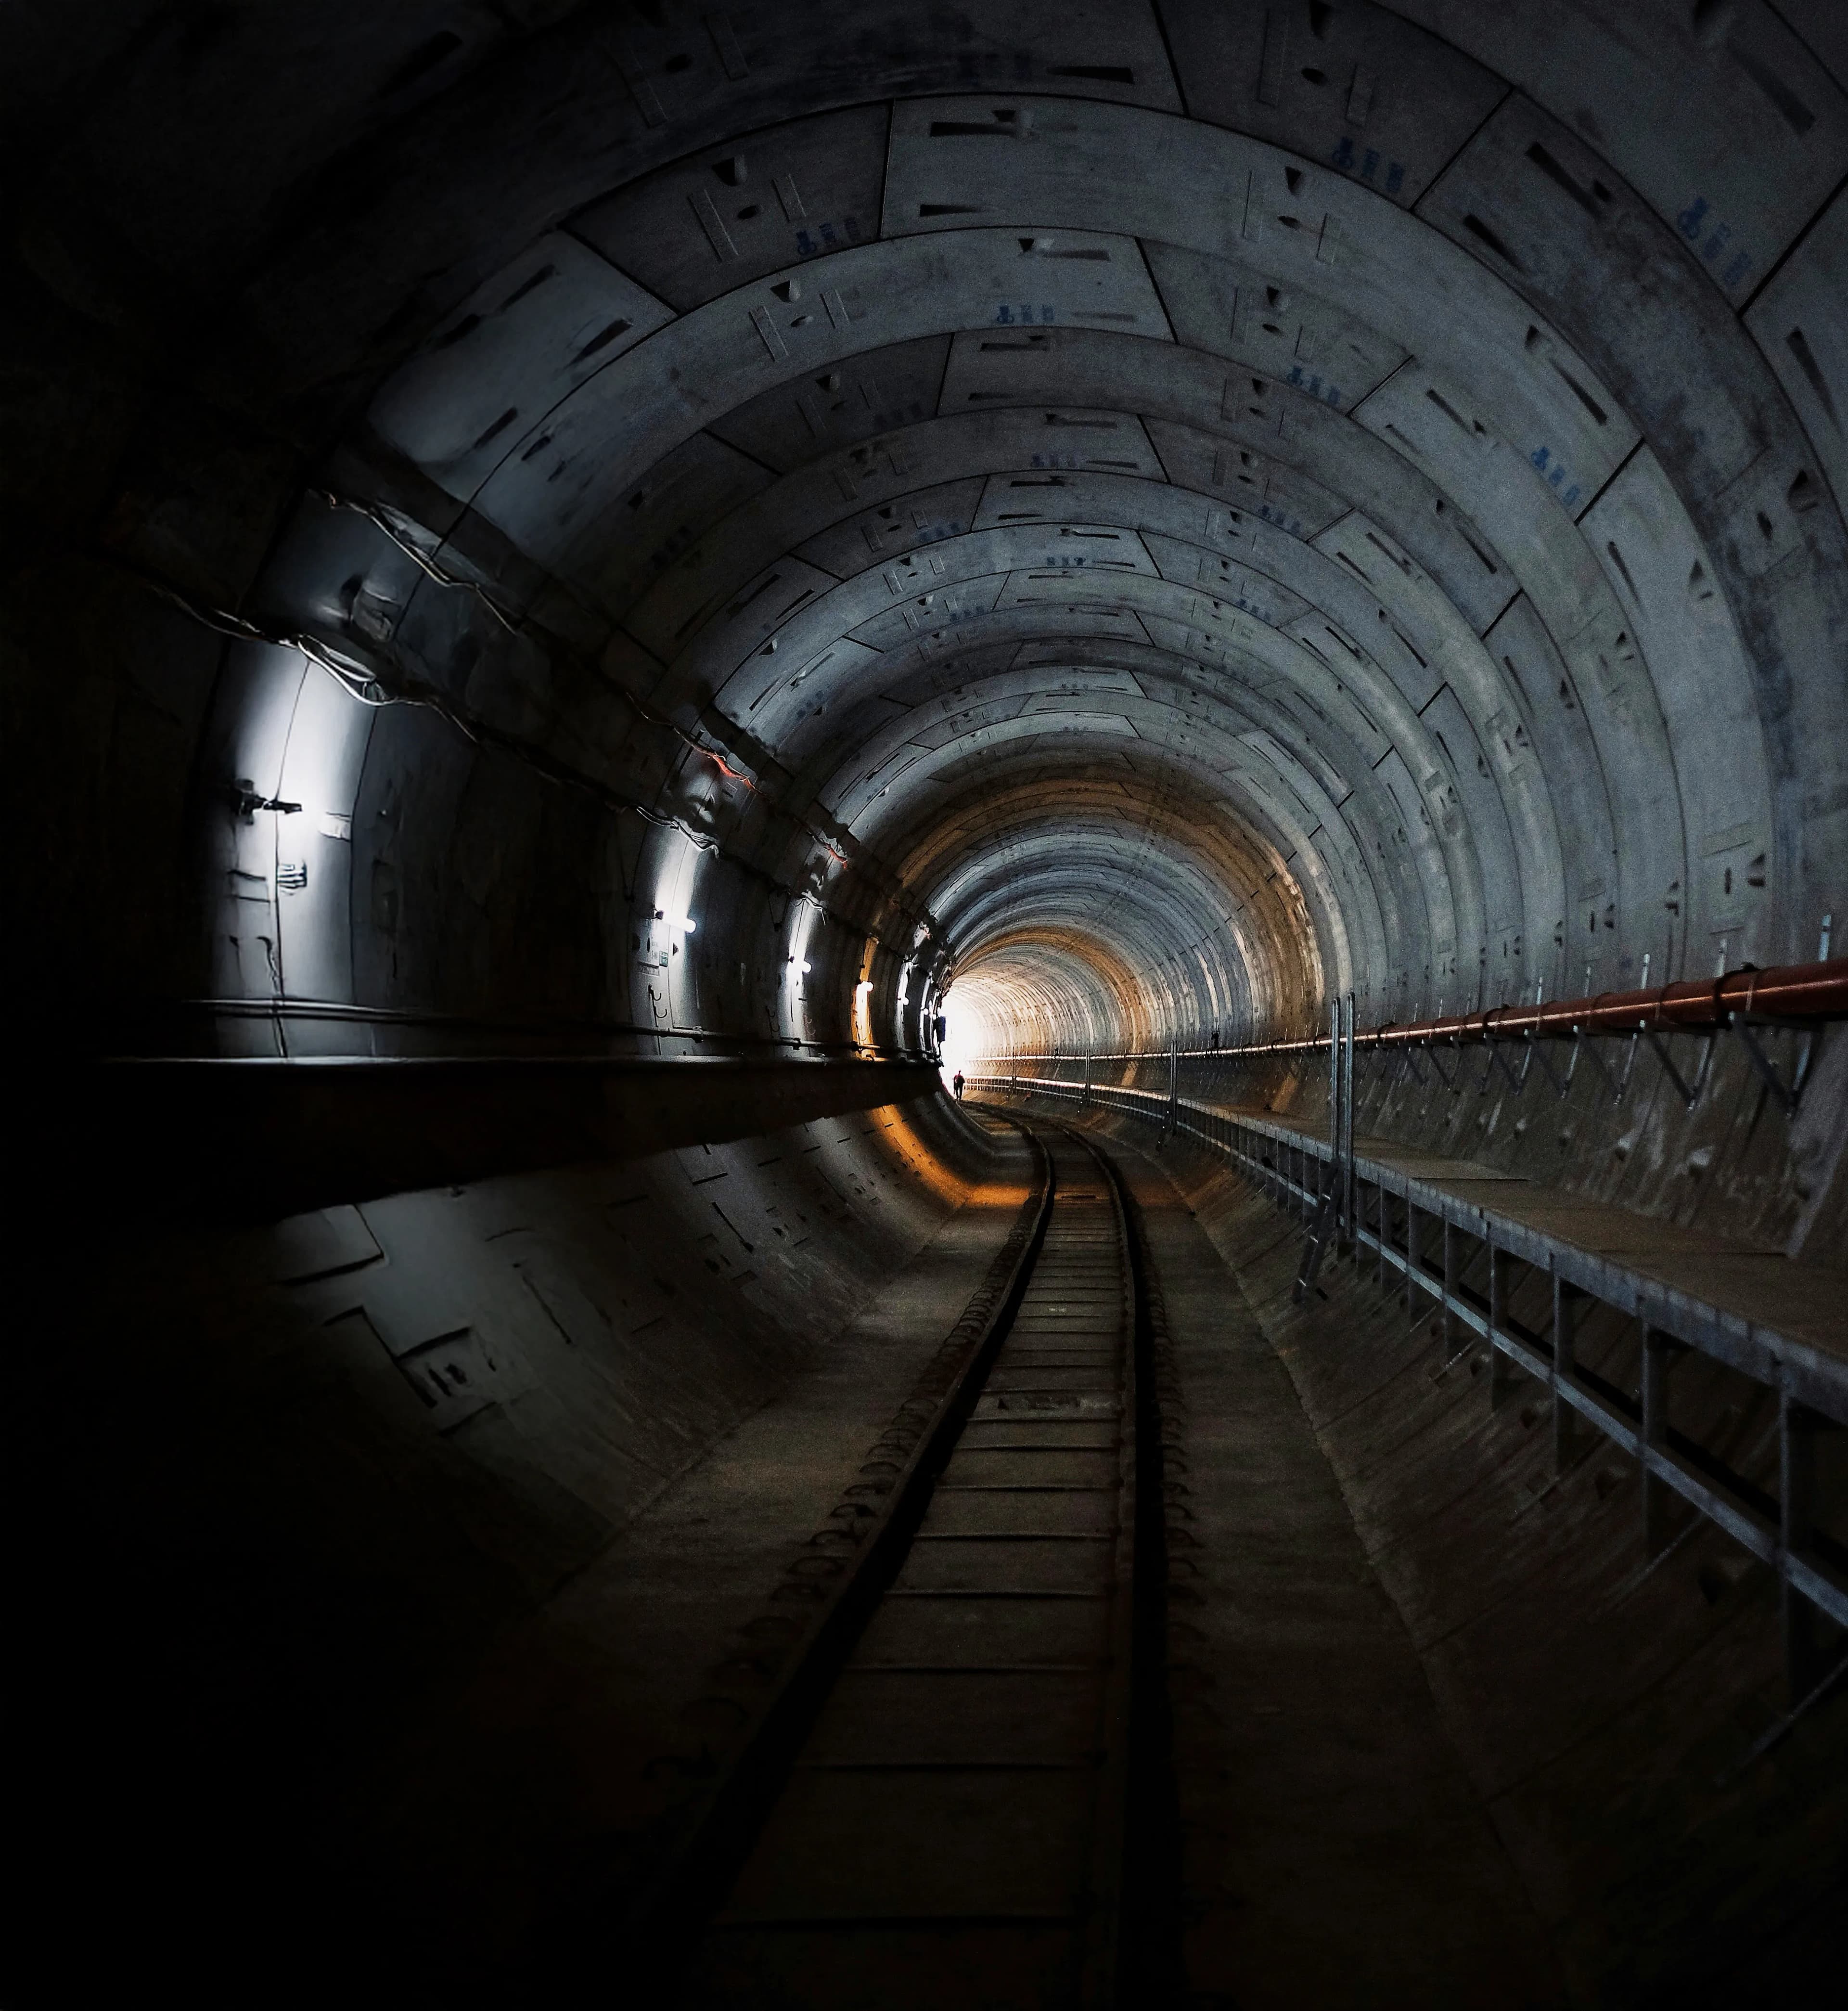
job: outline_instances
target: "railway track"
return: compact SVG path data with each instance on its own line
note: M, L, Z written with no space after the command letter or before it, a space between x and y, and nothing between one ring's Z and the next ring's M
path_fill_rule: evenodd
M1160 2002L1146 1986L1163 1970L1138 1878L1161 1863L1162 1844L1148 1838L1150 1780L1164 1767L1160 1422L1154 1409L1146 1272L1124 1188L1110 1161L1079 1135L1036 1122L1046 1192L1023 1269L933 1444L888 1518L904 1535L860 1592L855 1628L807 1677L811 1700L778 1765L716 1888L678 2001L691 2006L1086 2006Z

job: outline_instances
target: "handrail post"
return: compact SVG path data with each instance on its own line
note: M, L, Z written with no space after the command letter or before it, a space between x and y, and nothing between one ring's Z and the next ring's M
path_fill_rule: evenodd
M1343 1207L1350 1234L1354 1228L1355 1189L1355 1134L1354 1129L1356 997L1351 990L1345 999L1342 1101L1343 1118L1342 1156L1344 1169Z
M1645 1450L1662 1450L1667 1446L1669 1413L1669 1371L1679 1348L1669 1336L1645 1322L1643 1326L1641 1395L1642 1439ZM1672 1493L1665 1479L1651 1470L1646 1455L1643 1469L1643 1510L1646 1555L1652 1560L1665 1547L1668 1539L1668 1514Z
M1342 1057L1343 1004L1338 998L1334 1002L1331 1020L1330 1062L1328 1089L1331 1185L1339 1180L1342 1162Z
M1816 1625L1817 1608L1790 1581L1787 1565L1809 1547L1815 1534L1817 1480L1816 1437L1832 1422L1785 1391L1780 1393L1779 1422L1780 1458L1780 1597L1783 1640L1790 1702L1793 1707L1806 1698L1823 1675L1821 1643Z
M1508 1253L1495 1244L1491 1228L1488 1241L1489 1276L1489 1319L1491 1344L1490 1393L1491 1413L1500 1407L1513 1390L1514 1379L1512 1362L1505 1351L1496 1344L1496 1337L1507 1329Z
M1555 1272L1553 1280L1552 1362L1554 1397L1552 1422L1556 1472L1565 1473L1573 1458L1574 1410L1567 1393L1573 1379L1576 1332L1581 1291Z
M1409 1186L1406 1198L1406 1245L1404 1269L1409 1328L1416 1328L1420 1315L1418 1298L1422 1267L1419 1213Z

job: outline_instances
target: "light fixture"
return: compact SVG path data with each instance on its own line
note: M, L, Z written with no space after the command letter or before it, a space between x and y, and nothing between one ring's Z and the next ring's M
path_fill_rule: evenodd
M272 796L265 796L255 789L250 778L240 778L233 784L230 794L235 812L246 823L253 821L255 812L261 810L284 815L299 813L303 806L300 803L286 801Z

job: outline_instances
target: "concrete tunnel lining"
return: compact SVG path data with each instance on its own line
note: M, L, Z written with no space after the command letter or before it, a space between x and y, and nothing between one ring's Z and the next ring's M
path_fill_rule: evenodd
M1565 964L1564 867L1555 868L1549 873L1546 857L1557 842L1558 813L1544 793L1544 785L1529 777L1530 767L1516 751L1528 738L1524 723L1517 721L1511 735L1508 701L1525 689L1511 653L1504 652L1505 678L1453 614L1447 626L1437 610L1445 604L1428 579L1407 607L1374 610L1391 638L1396 659L1382 667L1336 625L1320 624L1324 641L1346 653L1355 667L1347 673L1362 695L1359 710L1362 735L1381 741L1381 728L1372 711L1390 710L1398 731L1387 735L1398 743L1387 759L1385 814L1396 831L1407 832L1397 849L1410 852L1410 860L1394 860L1402 878L1409 871L1420 883L1412 912L1394 916L1393 933L1402 939L1423 937L1425 955L1406 957L1401 968L1408 973L1401 983L1409 984L1409 970L1416 967L1434 982L1459 976L1457 943L1474 937L1479 945L1479 961L1486 967L1478 973L1481 984L1495 983L1506 991L1509 976L1521 972L1520 964L1489 972L1486 966L1489 959L1484 940L1492 928L1500 933L1500 963L1520 955L1522 939L1543 941L1549 931L1562 954L1554 959L1554 988L1558 991ZM807 721L819 721L825 711L848 707L862 733L866 725L855 703L851 676L844 685L837 685L830 673L846 676L852 668L869 664L861 651L870 646L880 650L878 663L882 683L887 692L893 690L883 659L897 643L901 661L904 653L898 618L903 614L904 621L915 626L919 607L927 610L942 596L939 612L971 625L976 639L983 626L1005 627L1004 610L1011 602L1029 607L1036 600L1057 600L1055 583L1042 581L1036 593L1031 582L1032 560L1064 555L1024 550L1012 573L996 576L992 571L992 561L986 573L997 582L993 592L982 582L983 568L979 557L971 554L977 574L965 584L958 584L960 548L972 539L936 540L928 569L919 569L915 554L902 571L868 567L850 589L828 589L823 583L830 578L792 554L755 580L742 582L731 605L737 613L708 623L713 632L711 640L684 642L667 672L665 680L655 686L656 694L673 696L682 680L714 693L704 704L717 707L720 719L732 721L735 714L739 734L729 737L730 728L718 728L722 756L728 764L739 757L741 741L767 753L760 734L777 728L777 713L768 710L758 714L773 696L786 706L805 683L810 688L798 703ZM1622 639L1616 646L1619 652L1627 647L1629 633L1622 625L1622 613L1605 578L1612 565L1634 592L1637 577L1614 537L1603 539L1605 552L1597 554L1598 568L1590 571L1563 550L1549 568L1537 569L1531 563L1523 564L1527 553L1558 546L1560 526L1550 520L1556 514L1553 503L1563 492L1550 486L1539 467L1522 464L1476 478L1477 489L1456 479L1459 470L1445 467L1465 511L1473 505L1478 518L1488 517L1478 493L1484 479L1491 487L1480 493L1507 495L1506 482L1530 490L1533 500L1516 507L1515 519L1502 531L1503 542L1519 555L1509 567L1512 581L1518 582L1528 596L1541 595L1556 601L1562 586L1571 593L1573 612L1555 621L1555 628L1577 626L1581 644L1590 625L1584 618L1591 608L1601 607L1608 635ZM682 365L657 360L651 354L646 317L630 331L642 338L621 360L601 368L585 389L570 389L571 376L568 370L559 387L563 404L543 383L543 359L520 358L526 376L541 376L534 404L542 411L551 403L554 409L523 433L510 422L504 458L499 464L530 485L525 465L539 448L535 470L553 464L562 472L565 462L552 461L556 436L578 439L578 458L587 465L593 461L599 471L607 471L613 450L620 468L624 450L596 432L616 415L643 410L633 397L621 390L623 371L659 373L663 366L672 372ZM1673 650L1678 676L1655 695L1655 703L1641 706L1625 700L1614 718L1607 720L1607 733L1613 728L1629 736L1661 730L1655 722L1660 719L1666 728L1664 708L1672 699L1675 710L1686 717L1683 736L1714 731L1736 743L1737 717L1714 700L1726 688L1740 689L1736 642L1725 632L1725 625L1711 632L1711 641L1699 632L1674 632L1667 639L1665 646ZM1588 366L1580 367L1580 376L1565 366L1555 339L1529 322L1523 347L1533 358L1532 368L1520 373L1523 402L1531 406L1535 395L1530 380L1537 373L1555 400L1545 422L1521 422L1528 431L1540 429L1573 443L1570 450L1576 460L1597 472L1587 475L1587 482L1601 489L1617 464L1627 461L1633 467L1654 466L1649 457L1638 463L1633 432L1605 450L1603 461L1595 457L1590 444L1578 438L1589 422L1587 414L1602 414L1601 428L1610 426L1612 411L1618 404ZM1665 800L1658 793L1665 772L1674 772L1665 746L1654 764L1659 778L1654 799L1633 787L1606 791L1615 799L1606 814L1626 824L1623 845L1614 848L1618 859L1645 863L1629 866L1633 876L1646 872L1652 856L1657 878L1669 888L1661 950L1655 960L1658 971L1676 963L1675 917L1680 913L1684 902L1672 899L1685 875L1691 881L1687 906L1693 909L1693 870L1686 864L1685 837L1681 845L1664 852L1676 812L1661 814L1674 802L1672 795ZM1119 626L1134 622L1139 633L1145 629L1167 638L1177 627L1177 618L1202 608L1198 596L1186 590L1196 584L1192 576L1207 561L1199 546L1168 546L1167 573L1177 575L1178 593L1139 586L1134 574L1100 583L1088 575L1064 584L1085 603L1100 603L1099 612L1107 618L1114 614ZM1728 760L1718 763L1705 754L1697 739L1682 760L1687 774L1671 788L1684 796L1690 788L1704 790L1718 777L1726 777L1733 793L1716 804L1690 803L1678 816L1684 828L1691 823L1705 828L1706 842L1745 830L1749 840L1768 843L1764 787L1750 781L1749 768L1741 768L1734 744ZM436 381L441 396L449 396L471 339L485 340L481 308L488 304L487 294L499 288L507 313L544 298L544 285L554 283L556 267L538 263L535 257L517 262L500 278L493 282L451 327L440 330L435 339L444 372ZM794 359L780 365L778 358L761 349L754 364L721 365L720 355L736 354L741 338L720 333L730 327L748 326L742 307L743 294L726 296L697 312L694 319L712 325L713 333L708 339L690 331L684 340L720 343L720 350L696 367L690 361L685 368L704 387L725 368L794 368ZM1271 619L1267 623L1229 610L1223 600L1211 609L1215 620L1231 628L1233 643L1256 643L1274 657L1281 651L1292 670L1306 661L1300 639L1289 637L1291 606L1302 607L1310 622L1317 618L1307 613L1314 603L1294 594L1281 610L1266 609ZM812 803L819 802L837 824L847 811L844 828L851 833L857 820L852 798L834 796L821 765L828 757L820 749L806 746L799 765L794 768L794 795ZM432 465L440 479L473 497L473 507L492 516L497 507L504 518L512 503L496 505L495 479L478 469L476 475L458 475L439 446L429 449L437 457ZM852 289L858 283L844 275L833 288L829 286L829 261L851 258L857 270L877 248L866 247L853 253L823 254L819 265L810 269L816 298L845 302L842 286ZM825 364L840 360L843 343L864 339L852 336L851 311L844 305L840 311L840 328L833 326L833 311L820 319L825 325L824 348L812 360ZM1435 699L1448 703L1452 738L1479 743L1473 749L1466 746L1453 750L1438 728L1425 732L1412 709L1427 712ZM1486 300L1505 294L1499 282L1487 278L1446 244L1445 254L1463 269L1452 280L1453 287L1473 284ZM1505 769L1512 772L1497 778L1484 758L1480 741L1491 738L1490 722L1498 723L1508 744ZM1462 776L1473 766L1482 778L1497 783L1494 791L1480 791L1474 817L1462 816ZM1121 534L1097 533L1100 538L1110 538L1114 548L1135 551L1138 558L1127 562L1157 576L1159 569L1146 549L1146 534L1122 542ZM407 432L400 408L403 398L418 395L414 388L397 394L398 404L389 394L382 408L375 408L374 422ZM903 268L887 277L887 298L930 298L928 286L906 282ZM1572 865L1581 888L1602 885L1605 861L1596 853ZM1651 524L1672 523L1677 506L1664 494L1658 472L1649 511ZM1428 666L1434 659L1441 670L1448 670L1473 717L1471 721L1461 714ZM1388 582L1402 576L1403 553L1394 554L1386 538L1374 532L1374 546L1392 561L1394 571L1385 573L1377 556L1373 564ZM1519 832L1523 842L1519 856L1540 883L1525 894L1516 891L1524 877L1503 832ZM1454 424L1457 409L1434 383L1424 386L1426 400L1448 417L1426 423ZM1077 244L1077 252L1099 252L1105 265L1114 256L1140 260L1139 249L1125 239L1114 254L1107 246ZM1358 760L1353 746L1340 748L1336 771L1375 768L1379 764ZM1706 685L1689 681L1687 672L1697 670L1704 656L1718 653L1715 670ZM1300 779L1287 764L1282 771L1284 802L1299 801ZM1241 586L1247 576L1235 565L1221 561L1221 578L1217 584L1230 589ZM1313 799L1298 830L1312 832L1325 819L1313 813L1327 810ZM1357 835L1363 852L1369 849L1384 862L1386 849L1363 827ZM1742 949L1757 947L1755 940L1747 941L1730 914L1726 936L1729 952L1736 939ZM1490 379L1484 390L1492 398L1498 383L1494 372L1505 367L1498 364L1494 340L1488 343ZM502 329L496 335L497 362L506 368L506 344L520 334ZM1132 382L1142 373L1139 361L1117 360L1118 382L1126 375ZM809 735L791 733L787 727L776 737L792 753ZM1703 550L1691 524L1674 542L1687 550ZM985 255L997 255L995 233L974 233ZM1131 337L1109 336L1103 339L1121 351L1147 347ZM764 298L775 300L777 286L801 292L801 280L773 280ZM1690 582L1707 578L1707 568L1699 555L1689 565ZM1052 312L1068 316L1086 312L1082 297L1075 306L1054 304ZM1390 356L1384 360L1388 381L1397 384L1403 375L1402 363L1395 367ZM1558 681L1567 709L1573 707L1574 686L1569 675ZM1481 539L1471 548L1474 564L1493 564ZM525 543L539 540L535 556L542 551L546 536L536 525L528 527ZM1094 205L1100 193L1092 187L1095 176L1085 176L1075 186L1082 187ZM816 325L814 311L785 315L786 320ZM923 646L934 643L938 653L943 646L941 633L926 628ZM1156 596L1146 609L1125 604L1146 591ZM868 628L865 618L890 607L882 627ZM1427 317L1424 328L1406 332L1433 336L1428 300L1420 302ZM1507 308L1483 308L1492 321L1509 319ZM975 310L951 308L952 320L973 319ZM739 664L740 648L748 649L753 669L746 671ZM1391 427L1404 440L1406 431L1393 420L1381 418L1374 423ZM840 644L856 639L856 650L851 658L840 652ZM801 659L786 681L776 652L780 650L782 666ZM1726 652L1730 643L1735 667L1729 677L1725 669ZM1349 568L1363 572L1363 584L1377 584L1346 554ZM543 320L535 324L536 333L528 339L535 343L546 329ZM580 415L585 398L594 391L595 404ZM1322 272L1313 276L1326 287L1337 275ZM1610 497L1601 497L1599 507L1615 511L1615 504ZM1057 372L1046 372L1050 389L1059 389ZM1622 672L1614 673L1604 657L1605 684ZM1340 602L1352 622L1352 595ZM1421 651L1416 640L1402 639L1405 628L1426 646ZM1356 824L1362 815L1359 808L1349 809L1346 813ZM1567 464L1557 448L1551 464L1555 467ZM1263 380L1253 380L1260 397L1268 392ZM1643 563L1635 543L1630 551L1640 571ZM599 481L611 480L613 489L624 486L600 472ZM693 789L695 801L708 794L703 785ZM1761 870L1751 877L1765 878L1764 863L1755 852ZM799 306L799 301L782 302L778 311ZM421 390L426 404L433 394L426 383ZM909 595L910 586L923 586L923 594ZM992 277L985 291L992 293L1000 283ZM1549 457L1537 447L1533 454L1545 464ZM1510 501L1501 500L1498 509L1505 517ZM832 612L833 603L846 596L838 614ZM1070 533L1081 527L1060 525L1061 535ZM523 382L519 367L513 369L513 382ZM575 504L567 514L581 515L582 505ZM1537 510L1549 521L1537 524L1533 517ZM1502 398L1509 397L1507 382L1501 382ZM1082 733L1081 712L1071 729ZM887 325L878 333L890 338L894 331ZM1600 943L1595 927L1587 931L1593 943ZM1135 309L1099 311L1132 315ZM1088 161L1091 156L1080 146L1077 156ZM769 311L759 304L752 311L763 315ZM543 283L534 290L532 282L536 272ZM1056 333L1060 341L1068 339L1062 325ZM1359 283L1363 297L1367 294L1365 275ZM627 450L632 457L645 449L632 447ZM1121 724L1111 729L1120 735L1128 730ZM1604 959L1595 954L1587 959L1594 966ZM1206 513L1209 533L1214 520L1210 509ZM1665 561L1670 567L1679 562L1665 553ZM625 657L630 653L627 642L618 653ZM1235 514L1221 521L1243 522ZM942 308L924 308L926 314L942 312ZM1756 823L1752 820L1754 805L1761 806ZM1686 699L1673 699L1675 692L1686 691ZM592 540L599 546L608 541L601 536ZM1123 721L1125 714L1098 715ZM1686 931L1680 955L1687 956ZM1508 612L1507 604L1496 610L1498 617ZM1743 820L1732 814L1740 810L1748 813ZM1320 399L1313 401L1313 409L1323 409ZM949 397L951 385L947 381L944 397ZM1540 984L1547 982L1544 973L1535 978ZM684 341L677 333L672 337L684 347ZM1652 937L1658 932L1652 925L1647 932ZM1396 614L1406 617L1402 622L1391 618ZM1422 917L1416 911L1421 904L1427 912ZM1398 418L1412 422L1403 410ZM663 329L659 339L666 340L670 331ZM1295 278L1295 272L1281 272L1281 276ZM895 738L902 725L890 729ZM1040 340L1037 332L1025 340Z
M999 1144L937 1103L935 1068L1045 1055L1153 1090L1179 1051L1195 1089L1324 1123L1317 1065L1221 1065L1224 1051L1314 1034L1351 991L1363 1026L1811 960L1848 909L1848 49L1815 5L1510 5L1102 0L931 11L830 0L732 9L439 1L186 15L123 0L86 28L21 15L7 90L18 135L8 322L22 451L9 455L7 657L23 1020L59 1071L24 1135L55 1174L29 1214L94 1280L30 1287L71 1352L33 1369L73 1470L87 1463L81 1416L151 1489L137 1403L324 1593L331 1614L395 1671L382 1753L466 1662L547 1628L561 1561L614 1539L674 1461L631 1445L680 1414L686 1462L810 1378L897 1269L977 1228ZM1830 1270L1848 1240L1848 1077L1831 1041L1787 1124L1729 1044L1691 1109L1652 1073L1621 1109L1574 1082L1556 1120L1498 1100L1437 1111L1397 1084L1371 1108L1406 1143ZM448 1333L519 1359L492 1423L406 1454L381 1369ZM224 1667L232 1715L279 1664L201 1618L187 1547L235 1553L177 1500L151 1513L137 1613ZM583 1226L612 1143L649 1184L691 1301L653 1344L624 1323L634 1245ZM297 1477L336 1536L309 1530L230 1443L255 1405L307 1404L374 1449ZM302 1306L386 1282L420 1335L316 1367ZM1150 1208L1185 1191L1248 1291L1270 1260L1261 1230L1200 1166L1175 1160ZM361 1586L359 1511L404 1457L387 1592ZM1420 1509L1340 1452L1349 1511L1405 1545ZM1590 1874L1549 1923L1581 1997L1608 1974L1558 1921L1598 1903ZM141 1278L159 1357L107 1392ZM752 1260L812 1200L817 1249L777 1269ZM286 1273L301 1240L343 1258L306 1293ZM128 1223L107 1254L76 1221L88 1197ZM239 1333L275 1352L240 1409ZM1491 1745L1470 1676L1445 1707ZM491 1250L514 1212L539 1255Z

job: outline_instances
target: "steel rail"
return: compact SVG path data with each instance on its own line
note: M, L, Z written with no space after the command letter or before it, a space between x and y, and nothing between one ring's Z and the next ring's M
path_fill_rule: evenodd
M1057 1123L1011 1118L1044 1169L1036 1215L974 1347L898 1479L874 1511L851 1499L851 1547L832 1529L819 1538L850 1579L739 1761L697 1844L673 1870L670 1901L650 1923L666 1975L668 1941L697 1942L683 1981L704 2002L759 2002L757 1963L780 1963L802 1939L830 1949L805 2002L862 2001L854 1939L872 1927L937 1938L913 1956L953 1973L970 1937L1015 1934L1020 1956L1086 2011L1135 2002L1149 1907L1139 1861L1152 1824L1141 1775L1163 1749L1150 1734L1149 1600L1162 1591L1150 1517L1162 1514L1147 1252L1120 1174L1096 1142ZM1072 1783L1050 1798L1045 1863L999 1901L945 1881L957 1831L939 1833L931 1790L904 1789L911 1816L896 1827L878 1805L897 1782L962 1774L992 1784L998 1774ZM1079 1724L996 1742L965 1696L969 1677L1093 1688ZM924 1618L937 1602L976 1602L1015 1614L997 1640L970 1658L955 1618ZM891 1677L936 1690L922 1717L916 1695L892 1721L868 1717L861 1685ZM840 1809L859 1840L854 1862L886 1867L844 1895ZM888 1784L872 1796L828 1786L844 1778ZM1098 1567L1038 1560L1093 1553ZM1108 1464L1109 1472L1064 1470L1075 1461ZM767 1937L784 1952L766 1957L752 1938Z
M934 1361L928 1365L853 1486L792 1564L766 1607L769 1617L798 1629L766 1690L746 1657L737 1665L743 1688L715 1690L711 1699L740 1712L743 1731L729 1748L712 1738L686 1764L704 1785L667 1827L653 1871L639 1889L613 1907L581 1902L547 1921L549 1936L585 1950L614 1934L626 1948L633 1979L666 1995L684 1963L686 1947L713 1902L740 1868L826 1698L883 1593L901 1565L928 1505L936 1474L965 1424L1031 1281L1052 1216L1057 1183L1050 1157L1029 1127L1016 1123L1033 1156L1032 1184L1011 1230Z

